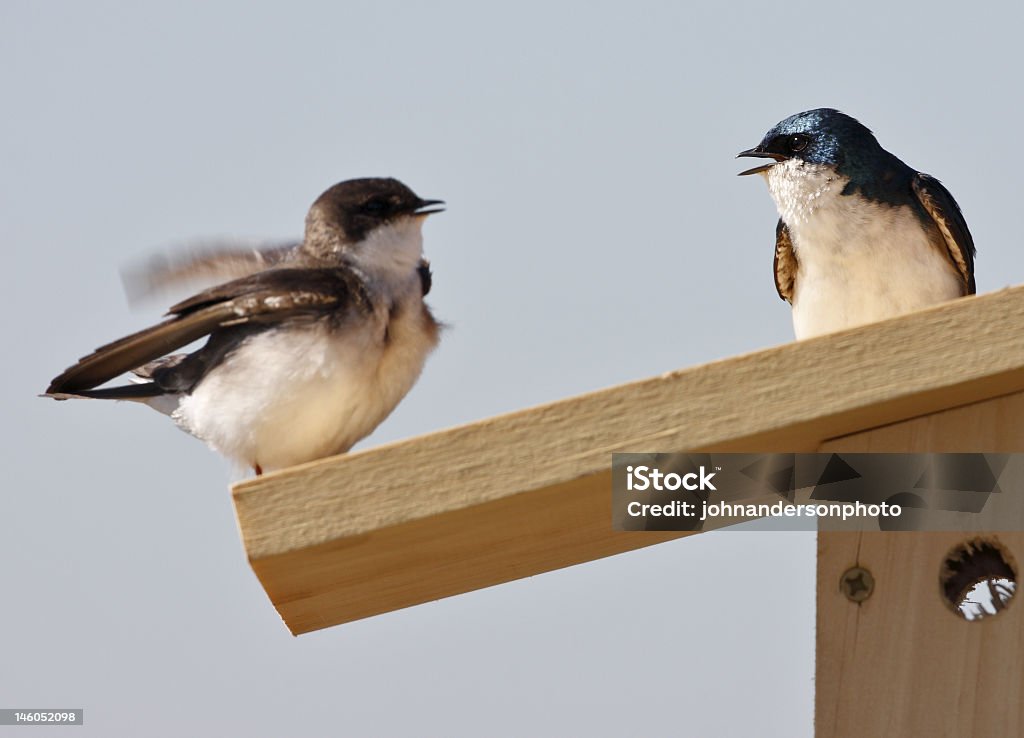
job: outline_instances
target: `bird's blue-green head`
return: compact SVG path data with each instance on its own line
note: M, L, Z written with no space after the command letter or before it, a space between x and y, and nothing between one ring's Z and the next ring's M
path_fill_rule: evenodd
M887 185L902 185L900 181L911 172L910 168L882 147L868 128L850 116L832 108L819 108L792 115L771 128L757 146L739 153L737 157L753 157L773 159L770 163L739 173L743 175L766 172L777 164L793 160L812 165L824 166L850 179L845 195L857 191L873 199L888 199L888 193L876 192L880 187L888 189Z

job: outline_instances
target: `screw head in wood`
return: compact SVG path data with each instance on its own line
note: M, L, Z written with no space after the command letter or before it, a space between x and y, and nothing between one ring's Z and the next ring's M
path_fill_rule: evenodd
M870 597L874 588L874 579L870 571L860 566L854 566L844 572L840 580L840 588L844 595L852 602L861 603Z

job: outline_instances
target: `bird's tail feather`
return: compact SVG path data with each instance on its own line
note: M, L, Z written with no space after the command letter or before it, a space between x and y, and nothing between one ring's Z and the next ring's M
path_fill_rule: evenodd
M140 383L106 388L77 390L70 392L48 392L43 395L57 400L76 399L104 399L146 401L152 398L164 395L165 391L153 382Z

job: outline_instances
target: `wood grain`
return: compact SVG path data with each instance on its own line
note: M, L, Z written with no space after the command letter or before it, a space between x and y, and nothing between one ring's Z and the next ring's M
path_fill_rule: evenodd
M815 451L823 440L1024 389L1024 287L953 302L898 319L675 372L350 455L322 460L237 484L232 491L246 552L270 597L293 632L302 632L655 543L680 534L631 534L610 532L610 454L615 451Z
M820 738L860 738L864 736L1024 736L1024 606L1019 593L999 616L969 622L955 615L941 596L939 582L942 563L950 549L976 536L962 533L820 533L818 540L816 704L816 735ZM1024 392L827 441L820 450L831 452L1024 452ZM860 605L849 602L838 588L842 573L855 564L872 571L876 591ZM1024 533L998 532L981 535L1002 545L1018 567L1024 560ZM1020 490L1015 490L1017 520L1021 517Z

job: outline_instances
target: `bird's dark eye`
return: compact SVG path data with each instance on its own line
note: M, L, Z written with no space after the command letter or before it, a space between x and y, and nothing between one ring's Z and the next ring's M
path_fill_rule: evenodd
M374 215L384 215L389 209L389 202L385 199L379 198L375 198L367 201L363 204L362 208L364 212Z
M809 137L803 134L794 134L789 137L788 143L788 147L791 152L795 153L805 150L810 141Z

